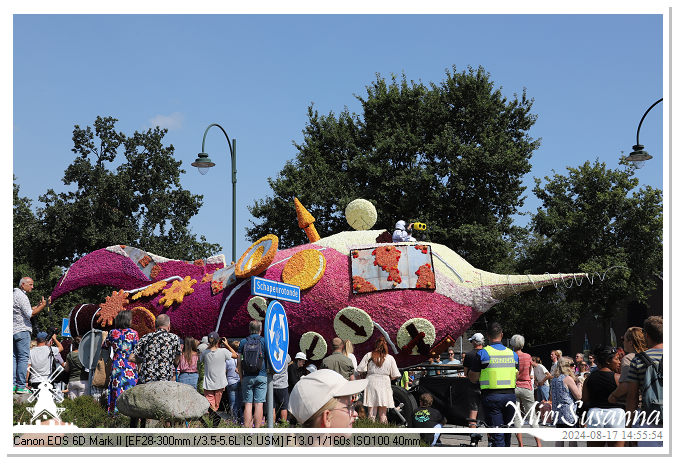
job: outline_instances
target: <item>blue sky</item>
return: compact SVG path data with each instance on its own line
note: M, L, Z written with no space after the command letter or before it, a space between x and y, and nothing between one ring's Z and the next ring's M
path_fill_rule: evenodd
M35 200L50 187L61 192L63 171L73 159L71 138L74 125L91 125L97 115L117 117L119 130L129 134L158 124L170 129L164 141L175 146L175 156L183 161L182 186L205 196L203 207L191 223L192 231L220 244L229 258L231 238L231 187L226 142L219 130L210 130L205 149L218 165L203 177L190 164L200 150L203 132L210 123L218 122L237 143L237 255L249 246L244 232L251 219L247 206L271 193L267 183L296 153L291 140L301 141L309 103L321 113L361 110L353 94L362 95L377 74L405 73L408 79L439 83L447 67L483 66L508 98L526 88L538 118L530 135L543 141L532 157L533 171L523 180L527 188L524 212L534 213L539 205L530 191L534 176L541 177L596 158L615 166L621 151L629 153L635 141L637 125L646 108L663 95L663 17L658 14L547 15L51 15L16 15L13 22L13 171L24 195ZM642 183L662 189L663 155L662 104L651 110L642 127L640 141L654 157L637 173ZM323 236L322 219L317 216L319 233Z

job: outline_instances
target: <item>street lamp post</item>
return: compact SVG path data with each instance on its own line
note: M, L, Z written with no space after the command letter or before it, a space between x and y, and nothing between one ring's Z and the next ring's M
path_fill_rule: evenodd
M232 261L236 262L236 173L236 139L231 140L225 130L219 124L213 123L208 126L204 132L201 151L195 161L190 165L197 167L201 175L206 175L210 167L215 166L215 163L211 161L208 155L205 151L205 142L207 134L210 128L214 126L218 127L225 135L229 149L231 158L231 170L232 192Z
M663 97L651 105L646 111L642 117L638 126L636 140L636 145L632 146L634 151L630 153L628 157L625 158L626 161L631 161L639 169L646 161L651 159L652 157L649 153L644 150L644 146L639 143L639 135L642 124L646 116L650 111L654 107L663 100Z

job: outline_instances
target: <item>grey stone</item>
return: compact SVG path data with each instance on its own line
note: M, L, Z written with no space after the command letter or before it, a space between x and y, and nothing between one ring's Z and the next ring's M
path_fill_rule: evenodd
M172 381L157 381L135 386L125 391L116 401L119 412L130 417L150 419L178 419L182 420L198 418L204 415L210 406L208 400L197 392L194 388L188 385Z

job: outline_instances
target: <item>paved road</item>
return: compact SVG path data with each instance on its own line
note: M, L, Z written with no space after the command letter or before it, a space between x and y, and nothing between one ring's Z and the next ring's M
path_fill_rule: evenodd
M470 445L470 438L469 434L442 434L440 440L442 446L449 446L453 447L468 446ZM523 433L522 436L524 447L528 447L537 448L537 443L535 437L527 433ZM486 434L482 434L482 438L478 445L480 447L488 447L488 440ZM515 433L512 433L512 447L518 447L518 441ZM543 442L541 446L548 447L554 447L556 443L554 442ZM446 431L456 428L461 428L457 426L445 426ZM578 443L578 446L587 446L583 443Z

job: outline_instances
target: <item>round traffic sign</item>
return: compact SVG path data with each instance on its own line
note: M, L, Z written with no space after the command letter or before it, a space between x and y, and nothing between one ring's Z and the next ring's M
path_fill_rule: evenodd
M264 333L265 341L269 363L274 372L279 373L287 368L286 362L287 358L289 343L289 337L287 317L284 309L281 303L276 300L272 300L267 307L264 326Z

